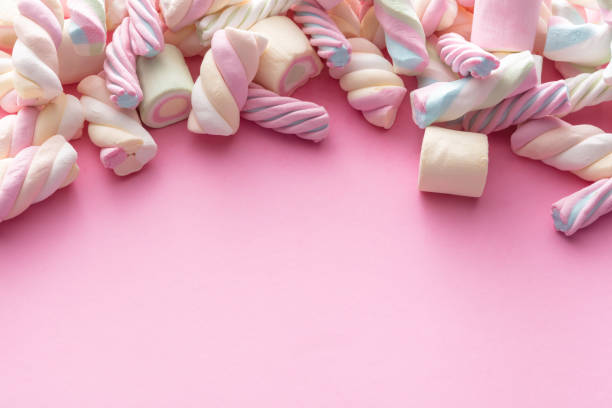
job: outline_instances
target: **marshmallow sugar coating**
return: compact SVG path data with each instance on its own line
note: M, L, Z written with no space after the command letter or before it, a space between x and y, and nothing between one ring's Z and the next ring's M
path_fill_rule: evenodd
M425 131L421 153L418 184L420 191L440 193L472 197L480 197L483 193L486 182L488 170L488 140L486 135L478 133L464 132L438 127L427 127Z
M283 16L276 16L262 20L253 26L250 31L260 34L269 39L267 49L260 58L259 68L253 81L282 96L289 96L298 88L303 85L311 78L318 76L323 68L323 64L307 38L300 28L288 18Z
M542 0L479 0L475 2L474 15L471 37L471 41L488 51L507 51L514 52L527 50L531 51L534 46Z
M140 57L137 62L138 77L143 91L143 99L139 107L139 111L142 122L151 128L162 128L186 119L191 109L191 94L194 83L181 51L175 46L166 44L164 50L154 58L146 58Z

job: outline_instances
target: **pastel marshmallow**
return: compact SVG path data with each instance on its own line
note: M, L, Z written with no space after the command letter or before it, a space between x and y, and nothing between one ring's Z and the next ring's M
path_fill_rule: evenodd
M110 32L117 28L120 25L124 18L128 16L127 4L127 0L105 0L106 20L106 24L108 32Z
M598 66L611 61L610 44L612 41L612 30L608 25L602 24L595 24L589 23L577 25L562 17L553 16L549 21L549 25L544 52L544 56L551 60L569 62L576 64L588 66Z
M419 191L439 193L471 197L481 197L486 184L488 169L488 140L486 135L478 133L464 132L438 127L426 127L421 151L418 180Z
M360 34L360 20L355 12L347 2L342 1L336 6L328 11L329 15L343 34L348 38L358 37Z
M452 25L444 30L441 30L436 34L440 36L449 33L455 33L460 35L466 39L471 38L472 27L473 23L473 13L463 7L459 6L457 11L457 15Z
M377 19L374 7L371 7L365 14L361 21L360 28L360 37L364 38L375 44L379 49L384 50L386 46L385 39L385 33Z
M105 53L89 56L84 56L77 54L77 50L72 41L69 31L70 20L67 19L63 31L62 41L58 51L59 67L59 79L63 85L74 84L79 82L87 76L96 74L103 70L103 66L105 58Z
M11 51L17 38L13 24L14 17L18 14L17 4L19 0L3 0L2 5L0 8L0 50Z
M0 51L0 108L8 113L16 113L21 107L19 103L17 94L14 88L13 79L14 69L13 71L12 60L10 55Z
M471 41L488 51L512 51L516 52L526 50L531 51L534 45L542 0L513 0L509 1L491 0L479 0L475 2L473 26L471 36Z
M203 56L205 52L206 48L201 44L199 35L198 34L195 25L189 25L175 32L168 29L164 30L164 40L166 44L171 44L179 48L184 57Z
M457 16L458 8L456 0L412 0L416 12L422 24L426 36L428 37L437 31L445 30L453 24Z
M311 78L318 76L323 68L323 64L305 35L296 24L286 17L282 16L275 16L263 20L254 25L250 31L260 34L269 39L267 48L260 58L259 67L254 82L282 96L290 95L298 88L306 83Z
M165 49L154 58L139 58L137 62L138 77L143 91L143 99L139 107L140 118L145 125L154 128L162 128L186 119L191 109L191 94L194 83L181 51L172 45L166 44Z

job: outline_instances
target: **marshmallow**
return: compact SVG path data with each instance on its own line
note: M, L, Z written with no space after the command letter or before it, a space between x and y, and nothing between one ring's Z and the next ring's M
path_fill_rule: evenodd
M126 16L128 16L127 5L127 0L105 0L106 17L106 21L107 31L110 32L117 28Z
M590 74L586 73L565 80L570 93L570 99L571 111L569 113L578 111L585 107L597 105L612 100L612 87L605 83L603 75L604 70L598 70Z
M488 140L486 135L477 133L463 132L437 127L426 127L421 151L418 181L419 191L457 195L471 197L481 197L486 183L488 169Z
M548 29L548 22L552 15L552 10L547 2L542 2L540 13L537 26L536 35L534 46L534 53L542 54L544 50Z
M67 4L70 14L70 22L66 24L69 34L77 55L84 56L89 56L103 54L107 38L105 0L69 0Z
M252 121L265 128L271 129L284 134L294 134L303 139L319 142L329 135L329 116L324 107L311 102L302 101L293 97L281 96L258 85L250 84L248 94L247 101L241 112L241 117L247 120Z
M437 48L441 58L445 63L451 67L452 71L464 76L470 75L475 78L485 78L490 76L491 72L499 67L500 63L499 59L493 55L485 51L478 46L465 40L463 37L455 33L448 33L440 37L437 43Z
M361 21L364 17L367 12L373 5L373 0L344 0L351 8L357 17Z
M457 15L452 25L446 29L442 30L437 33L439 35L443 35L449 33L454 33L458 34L467 39L471 37L473 18L473 13L466 9L462 7L458 7Z
M40 146L30 146L18 153L16 157L0 160L0 222L15 217L20 214L33 204L43 201L56 191L71 184L77 177L79 169L76 163L77 153L71 145L60 135L56 135L46 141Z
M598 67L586 66L581 65L568 62L559 61L555 61L554 65L556 69L561 75L565 79L574 77L584 73L593 73L598 70Z
M91 56L82 56L77 54L76 49L69 34L70 20L66 20L61 44L58 51L59 67L59 79L63 85L78 83L85 77L98 73L103 70L105 55L104 53Z
M160 10L166 25L171 31L177 32L190 25L194 24L206 14L210 14L215 13L227 7L243 2L245 0L159 0Z
M168 30L164 31L164 40L166 44L172 44L180 49L184 57L203 56L206 48L200 43L200 38L197 32L195 25L189 25L175 32Z
M525 51L507 56L501 60L500 67L485 79L476 79L468 77L451 82L438 82L412 91L411 96L413 119L419 127L424 128L435 122L443 122L457 119L470 111L483 109L494 106L503 100L526 91L539 83L539 77L535 60L529 52Z
M371 7L365 14L365 15L361 22L360 31L360 37L364 38L375 44L380 50L385 49L386 46L385 41L385 36L384 31L380 25L376 16L374 7Z
M353 55L349 64L341 68L330 68L330 74L333 78L340 79L340 87L348 93L347 97L350 105L354 108L361 111L367 121L376 126L388 129L394 124L398 109L405 97L407 91L401 78L393 72L392 66L384 57L381 52L374 44L363 38L354 38L349 40L353 50Z
M310 42L317 50L318 55L323 59L325 59L329 67L340 67L344 66L350 61L351 51L350 44L344 35L325 11L317 3L312 0L303 0L294 7L294 20L301 25L302 29L310 38Z
M106 58L104 64L104 70L106 78L106 85L111 95L111 99L119 108L131 109L135 108L142 100L143 96L136 70L136 56L132 50L130 43L130 18L126 17L117 29L114 31L112 40L106 48Z
M475 4L471 41L488 51L520 51L533 50L542 0L513 0L509 1L489 0L477 0Z
M322 63L303 32L289 18L282 16L275 16L260 21L251 28L252 32L258 33L269 39L267 49L260 58L259 68L253 81L282 96L290 95L298 88L303 85L310 79L319 75L323 67Z
M10 55L0 51L0 108L9 113L16 113L21 107L18 102L18 97L13 84L13 69L11 57Z
M376 16L385 33L386 48L393 61L395 71L400 74L407 75L415 75L421 73L427 65L428 61L428 57L425 42L425 35L420 21L410 1L394 0L375 0L375 7Z
M564 80L553 82L548 82L535 87L519 95L506 99L493 107L478 111L471 112L465 115L463 121L464 130L488 134L531 120L552 115L562 115L570 110L570 106L568 89Z
M127 0L127 6L129 18L129 37L131 48L135 55L150 58L154 57L164 49L164 41L161 21L152 0Z
M597 0L602 17L603 21L607 23L608 24L612 24L612 0Z
M531 121L519 127L511 138L512 149L517 155L543 161L544 163L563 171L569 171L586 180L591 181L612 177L612 134L608 134L595 126L587 125L580 125L574 126L560 119L553 117L547 117L542 119Z
M469 8L473 8L476 0L457 0L457 3L462 6L465 7Z
M267 45L267 39L260 34L232 28L227 28L214 33L211 48L205 55L200 70L200 74L195 83L192 93L192 110L188 122L188 129L195 133L199 133L228 136L236 133L239 127L240 111L246 103L249 83L253 80L257 71L259 60Z
M172 45L166 44L165 50L153 58L139 58L137 62L138 77L143 91L143 100L139 107L139 111L142 122L148 126L154 128L165 127L183 120L187 118L191 109L191 94L194 82L180 50Z
M348 38L359 37L360 35L360 20L351 7L347 2L341 1L337 6L329 10L328 13L340 31Z
M82 94L81 101L85 115L85 119L89 122L88 131L90 139L96 146L101 147L100 158L104 166L113 170L116 175L125 176L141 170L144 165L154 158L157 152L157 145L149 133L141 124L137 112L129 109L117 109L111 99L111 95L104 85L106 81L100 76L94 75L86 78L78 85L77 90Z
M459 79L459 76L451 70L449 66L444 63L440 58L437 51L437 42L438 40L434 34L428 38L426 46L429 57L429 62L423 72L417 76L418 87L421 88L436 82L451 82Z
M68 141L81 137L84 120L84 114L79 100L71 95L62 94L42 109L34 107L26 107L22 109L15 115L8 115L0 119L0 159L14 156L20 151L29 146L39 146L54 135L60 134Z
M13 49L12 60L15 71L13 76L14 86L22 105L27 106L44 105L62 93L62 86L58 76L59 64L57 51L62 40L62 31L64 19L64 14L61 3L57 0L21 0L18 4L19 13L14 20L14 25L18 38Z
M197 30L200 37L200 41L204 47L210 47L212 36L219 30L230 27L246 30L250 29L255 23L268 17L276 15L284 14L299 0L249 0L226 8L213 14L207 15L197 23Z
M563 61L588 66L598 66L610 61L610 44L612 40L612 30L606 25L587 24L575 25L565 18L554 16L549 20L549 25L544 52L544 56L554 61Z
M17 38L13 25L14 18L18 13L17 4L19 0L4 0L2 6L0 9L0 50L11 51Z
M587 227L593 223L602 216L612 211L612 179L609 178L600 180L560 200L552 205L552 213L555 229L560 232L562 232L567 236L571 236L580 229Z
M419 18L422 24L425 35L428 37L436 31L444 30L450 27L454 22L457 16L458 8L456 0L412 0L412 3Z

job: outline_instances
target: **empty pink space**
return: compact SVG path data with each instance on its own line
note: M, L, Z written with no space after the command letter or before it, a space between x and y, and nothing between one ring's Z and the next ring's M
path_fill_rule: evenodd
M611 215L568 239L553 230L550 204L587 184L576 177L511 154L508 131L490 136L490 173L484 196L479 200L418 193L416 185L422 131L412 124L408 102L401 107L398 124L388 132L375 129L350 107L336 81L324 74L296 93L298 97L324 104L332 118L330 139L317 145L243 123L238 135L228 138L189 134L184 123L151 132L159 145L159 155L140 173L121 180L99 164L99 150L85 138L76 142L81 173L75 184L0 226L0 408L204 407L310 407L599 408L612 406L612 326ZM587 109L568 118L572 123L592 123L612 132L609 104Z

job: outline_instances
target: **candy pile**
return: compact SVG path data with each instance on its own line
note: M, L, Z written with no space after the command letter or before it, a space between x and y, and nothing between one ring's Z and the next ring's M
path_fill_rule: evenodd
M80 137L86 122L90 140L99 147L102 165L122 177L139 171L157 154L157 146L147 128L160 128L185 120L190 132L226 136L237 133L242 119L276 131L319 143L329 135L329 115L323 106L291 97L293 92L321 73L325 65L347 95L348 103L371 124L388 130L396 122L398 110L408 93L401 76L417 76L418 88L409 93L413 120L424 132L419 172L419 189L425 191L480 198L485 188L489 161L487 134L518 125L510 143L513 151L595 183L553 205L554 226L569 236L612 209L612 135L590 125L572 126L560 118L585 107L612 100L612 0L125 0L4 0L0 13L0 107L9 114L0 120L0 221L11 218L74 181L78 173L77 153L68 141ZM552 60L565 80L541 83L543 57ZM185 57L203 56L199 75L194 82L185 62ZM66 84L77 84L81 99L63 93Z

